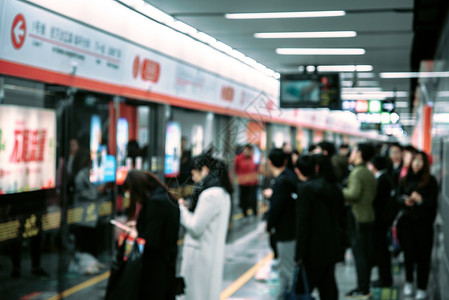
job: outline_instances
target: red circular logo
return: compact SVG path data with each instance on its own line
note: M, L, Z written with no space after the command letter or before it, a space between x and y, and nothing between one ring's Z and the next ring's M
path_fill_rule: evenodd
M26 32L26 24L25 19L22 14L18 14L14 19L12 24L11 31L11 38L13 46L16 49L20 49L23 45L25 40Z
M140 66L140 61L139 56L136 56L133 63L133 68L132 73L133 71L133 77L136 78L137 78L139 72Z

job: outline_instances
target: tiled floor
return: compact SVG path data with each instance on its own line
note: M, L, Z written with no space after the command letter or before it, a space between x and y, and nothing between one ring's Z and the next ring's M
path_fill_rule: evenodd
M267 235L264 230L265 224L261 219L251 216L245 219L240 219L233 223L233 227L229 232L226 250L222 290L226 292L230 300L267 300L274 299L278 289L278 281L275 273L271 272L271 261ZM9 279L8 261L3 258L0 262L4 267L0 271L0 299L21 299L17 295L31 295L27 299L37 300L48 299L56 294L57 284L56 278L52 277L45 281L34 278L27 274L29 270L24 270L23 278L19 280L13 280ZM355 287L356 275L353 260L348 251L345 264L339 264L336 268L336 277L339 289L340 299L346 299L344 294ZM103 280L95 284L81 290L66 298L72 300L96 300L103 299L107 281ZM398 294L403 282L403 275L398 267L398 273L394 275ZM80 278L69 279L70 283L76 284L80 282L89 280L95 276L84 276ZM393 297L373 297L372 300L407 299L399 296ZM26 283L26 288L33 288L38 291L43 291L39 294L31 294L23 289ZM267 262L254 267L262 260ZM234 291L229 292L230 286L234 287ZM50 261L50 258L44 257L44 261ZM315 293L315 299L319 300L319 296ZM45 265L50 269L56 266ZM429 296L429 299L440 299ZM386 294L390 291L382 291ZM372 278L376 278L375 273ZM28 265L28 262L23 264Z

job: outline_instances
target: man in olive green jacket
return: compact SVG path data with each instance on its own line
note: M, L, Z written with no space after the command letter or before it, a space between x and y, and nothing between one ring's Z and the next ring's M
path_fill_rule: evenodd
M373 242L374 212L372 203L376 195L376 188L377 182L373 173L367 168L366 163L372 158L375 153L374 147L370 144L360 143L353 151L349 159L349 163L353 164L354 168L349 175L347 187L343 191L344 197L346 202L352 204L352 210L355 220L355 231L352 240L352 250L356 266L358 287L345 295L350 298L364 299L368 299L370 295L369 287L370 281L370 275L373 253L372 254Z

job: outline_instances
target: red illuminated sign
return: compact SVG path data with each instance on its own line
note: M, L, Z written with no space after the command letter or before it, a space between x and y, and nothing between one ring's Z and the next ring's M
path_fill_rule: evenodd
M144 59L141 69L141 74L142 80L146 81L150 81L155 83L158 81L160 73L160 64L154 61L148 59Z
M16 49L20 49L23 45L25 40L26 32L26 23L24 18L22 14L18 14L14 19L12 24L11 31L11 40L14 48Z
M355 111L358 113L364 113L368 111L369 105L368 101L364 100L357 100L356 103Z
M132 67L133 77L136 78L138 77L138 75L140 67L140 60L139 56L136 56L133 62L133 69Z
M221 98L226 101L232 102L234 98L234 94L235 94L234 88L227 86L223 86L221 90Z

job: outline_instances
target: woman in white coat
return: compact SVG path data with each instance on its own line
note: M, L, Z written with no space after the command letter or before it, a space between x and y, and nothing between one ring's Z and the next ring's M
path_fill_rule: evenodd
M197 199L194 211L189 211L185 205L183 199L179 200L181 212L181 224L186 228L182 256L181 273L186 284L185 295L180 299L189 300L218 300L221 289L224 258L225 242L229 222L232 188L225 163L213 158L207 154L203 154L193 159L192 179L196 184L193 197Z

